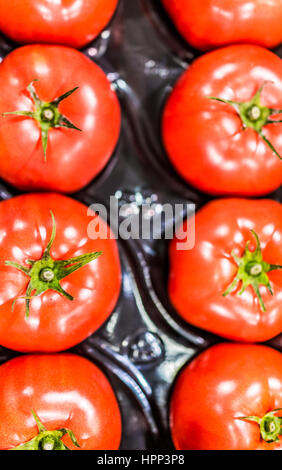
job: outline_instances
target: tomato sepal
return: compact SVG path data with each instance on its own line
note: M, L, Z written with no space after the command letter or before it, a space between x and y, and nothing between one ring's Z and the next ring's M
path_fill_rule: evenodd
M33 297L38 296L50 289L55 291L64 296L69 300L74 300L73 296L64 290L60 284L61 280L75 271L81 268L92 261L98 258L103 252L98 252L88 253L71 258L67 260L55 260L50 256L50 251L56 236L56 224L54 216L51 210L52 224L52 232L50 240L40 260L27 260L26 263L31 266L28 268L13 261L5 261L5 265L18 269L31 278L27 286L25 295L18 297L13 301L12 308L13 311L16 300L24 299L26 302L26 318L29 318L30 302Z
M208 96L207 98L213 100L221 102L230 105L234 108L241 119L243 128L252 128L261 138L271 150L278 158L282 160L282 156L278 152L270 141L268 140L263 131L264 126L271 124L276 124L282 122L282 120L276 120L270 117L282 113L282 110L274 109L269 108L261 104L261 94L263 89L268 82L264 82L250 101L246 102L242 102L225 99L212 96Z
M261 296L259 288L262 285L266 286L271 295L273 295L273 290L267 273L274 270L282 269L282 265L276 265L267 263L263 259L259 237L254 230L250 230L256 241L256 249L250 252L249 247L250 241L247 242L243 256L241 258L236 255L234 251L230 253L238 267L237 273L234 279L227 289L223 294L223 296L227 296L238 287L238 285L241 281L242 285L238 295L242 295L248 286L252 286L259 301L260 307L263 312L265 312L266 308Z
M70 429L64 428L57 430L50 431L44 426L35 412L32 409L31 412L36 422L38 429L39 433L34 438L29 441L25 443L8 450L71 450L60 440L67 434L68 434L72 442L76 447L80 447L74 434Z
M35 107L35 112L25 111L11 111L2 113L3 116L12 115L27 117L32 118L38 123L41 130L41 135L44 157L45 162L47 158L48 137L50 128L57 128L64 127L82 132L82 130L73 124L67 117L60 113L58 107L60 103L76 91L80 87L75 87L57 98L51 102L45 102L40 100L35 89L34 84L39 79L34 79L27 87L27 88Z
M254 416L240 417L239 419L245 420L259 424L261 436L263 440L269 443L281 441L278 437L282 435L282 417L276 416L275 413L282 411L282 408L278 408L271 411L266 414L261 418Z

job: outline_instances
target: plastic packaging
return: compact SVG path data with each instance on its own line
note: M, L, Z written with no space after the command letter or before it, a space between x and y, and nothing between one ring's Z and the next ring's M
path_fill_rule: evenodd
M160 118L165 99L177 79L183 71L199 53L191 48L181 38L157 0L120 0L118 9L111 23L92 44L82 51L99 64L107 74L118 94L122 106L123 118L122 130L118 146L107 167L89 186L72 196L86 204L101 203L109 206L109 197L115 195L120 204L127 202L128 214L138 210L139 203L152 201L161 206L166 203L194 203L199 207L209 200L208 196L199 192L182 181L173 169L163 149L160 133ZM195 328L182 321L170 304L166 290L168 267L167 251L169 240L118 240L123 269L123 286L119 301L112 315L100 330L72 351L87 357L101 367L112 383L120 404L123 420L123 435L121 449L126 450L134 449L163 450L172 449L168 420L170 392L177 373L190 358L211 345L224 340ZM6 199L19 193L2 181L0 187L0 199ZM0 59L8 54L16 45L1 37L0 42ZM18 354L0 347L0 363ZM267 343L282 351L282 335ZM268 197L282 201L281 189ZM282 46L274 52L282 57ZM168 220L166 224L173 224L175 220Z

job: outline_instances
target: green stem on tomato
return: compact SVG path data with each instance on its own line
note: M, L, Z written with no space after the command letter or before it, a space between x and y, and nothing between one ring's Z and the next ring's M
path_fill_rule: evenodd
M282 417L276 416L276 413L282 411L282 408L278 408L273 410L269 412L261 418L256 416L240 417L239 419L257 423L259 425L260 429L261 436L263 440L269 443L274 442L280 442L279 436L282 436Z
M44 157L46 162L47 154L48 137L50 128L58 128L63 127L80 131L82 130L77 127L62 114L60 112L58 108L60 103L76 91L79 87L76 87L60 96L51 102L45 102L40 100L34 87L34 82L39 81L35 78L27 87L35 108L34 112L20 110L16 111L4 112L2 116L11 115L22 116L32 118L36 120L41 130L41 135Z
M228 104L234 108L241 119L242 123L244 129L248 128L252 128L257 133L276 156L282 159L282 157L275 148L272 143L268 140L263 131L265 125L282 123L282 121L271 118L271 116L275 115L282 114L282 110L278 109L272 109L262 105L260 99L262 91L264 87L268 82L264 82L258 90L255 95L250 101L246 102L242 102L229 100L211 96L207 98L214 100L227 104Z
M5 261L6 266L10 266L19 270L31 278L27 286L26 291L24 296L16 298L12 305L12 310L16 301L23 298L26 302L26 317L29 317L30 302L33 297L38 296L50 289L55 291L72 301L74 298L60 286L60 281L67 276L99 257L103 252L98 252L88 253L66 260L55 260L50 256L50 251L56 235L56 222L53 214L51 211L52 223L53 225L51 238L40 260L27 260L26 262L30 267L25 267L14 261Z
M256 249L252 253L249 249L249 245L250 241L247 242L243 256L240 259L233 251L231 254L238 267L237 273L233 281L228 288L222 295L226 296L236 289L240 282L242 283L239 295L243 293L248 286L252 286L259 301L262 311L266 311L266 309L260 293L259 287L262 285L266 286L272 296L273 292L267 273L275 270L282 269L282 265L276 265L270 264L264 261L262 255L259 237L252 229L251 231L256 241Z
M73 432L67 428L63 428L58 430L48 431L42 423L36 413L32 410L31 412L35 420L38 427L38 434L34 438L27 442L9 450L69 450L67 446L63 443L61 439L67 434L68 434L72 442L76 447L80 447L77 441Z

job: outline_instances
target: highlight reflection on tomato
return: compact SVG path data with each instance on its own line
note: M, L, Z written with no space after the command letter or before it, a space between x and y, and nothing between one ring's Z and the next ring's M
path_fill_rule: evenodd
M0 345L19 351L56 351L68 349L82 341L99 328L111 313L117 301L120 289L121 272L117 244L115 240L110 238L110 229L94 212L90 218L87 214L88 208L82 204L67 197L55 194L30 194L16 197L0 203L0 249L1 271L0 304ZM89 223L94 220L99 221L99 226L108 235L107 239L89 239L87 231ZM54 226L52 214L55 222L56 233L52 233ZM50 250L50 258L45 255Z
M22 356L7 362L0 367L0 397L1 401L0 418L0 449L9 450L19 446L25 447L15 450L65 450L64 446L71 450L78 449L73 443L67 432L62 438L56 431L66 428L74 437L81 450L115 450L119 448L121 437L121 416L116 398L109 382L102 372L91 362L81 357L71 354ZM39 420L48 432L40 435L33 413L36 414Z
M220 344L209 349L201 354L183 369L176 381L171 400L170 415L170 422L173 441L176 449L185 450L282 450L282 411L273 411L282 407L282 357L281 353L265 346L233 344ZM250 417L256 417L259 422L251 421Z
M105 167L113 152L119 137L121 117L119 102L105 73L93 62L78 51L61 46L33 45L16 49L7 56L0 65L0 176L18 188L24 190L42 189L63 192L75 192L89 183ZM4 114L14 112L21 115ZM44 137L46 146L44 156Z
M80 48L91 41L106 27L116 8L118 0L40 0L11 0L13 1L0 0L0 30L6 35L16 42L23 43L49 43L60 44Z
M229 339L254 342L266 341L282 332L282 207L280 203L270 200L221 199L210 202L196 213L195 226L195 247L190 250L177 250L178 239L174 239L170 246L169 296L178 313L191 324ZM183 229L186 234L186 221Z
M164 110L162 129L164 144L171 162L184 179L201 190L213 194L224 195L262 195L277 189L282 183L282 146L281 136L282 124L274 121L281 119L282 101L282 63L280 58L268 50L256 46L246 45L236 45L211 52L197 59L187 71L183 74L170 95Z
M282 40L282 32L281 28L282 18L282 4L280 0L206 0L201 2L198 0L162 0L165 7L172 18L179 31L188 42L194 47L202 50L206 50L226 45L238 43L251 43L271 48L279 44Z

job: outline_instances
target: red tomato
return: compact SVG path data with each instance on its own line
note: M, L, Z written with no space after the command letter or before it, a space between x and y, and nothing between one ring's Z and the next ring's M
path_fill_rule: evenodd
M22 43L48 43L61 44L74 47L79 48L91 41L100 33L110 20L117 6L118 0L61 0L57 1L51 0L13 0L8 2L5 0L0 0L0 30L14 41Z
M282 207L280 203L270 200L223 199L210 202L195 215L196 237L195 247L191 250L179 250L179 240L173 239L170 248L170 261L169 294L172 302L178 312L187 322L227 338L254 342L265 341L281 333L282 329ZM258 240L262 246L260 251ZM184 225L185 234L187 221Z
M275 450L282 449L281 429L282 417L281 410L264 418L266 414L282 406L282 354L266 346L231 344L221 344L213 347L204 352L184 368L176 382L172 396L170 414L172 436L176 449L185 450ZM262 434L258 423L238 418L254 416L261 420ZM265 433L264 425L273 429L274 424L278 424L278 432L271 434L269 430ZM274 416L281 416L280 420ZM275 437L278 442L273 442Z
M0 175L10 183L23 190L44 189L66 192L74 192L86 185L102 170L108 161L116 145L120 129L120 108L117 97L104 73L96 64L74 49L58 46L35 45L22 47L9 54L0 65ZM35 117L23 115L2 115L3 112L15 112L34 113ZM45 162L42 145L43 133L46 138L47 149ZM70 91L73 93L57 104L54 100ZM82 131L69 127L75 126ZM38 96L31 96L35 91ZM30 85L33 80L37 81Z
M0 367L0 395L1 399L0 420L0 450L9 449L26 443L37 436L39 431L32 412L36 413L41 423L49 431L48 435L38 437L37 448L29 450L66 450L52 448L52 444L60 445L61 439L56 439L55 430L66 429L72 431L81 450L115 450L119 448L121 437L121 419L118 404L110 384L102 372L91 362L81 357L71 354L53 355L23 356L9 361ZM76 451L76 447L72 442L67 433L61 441L70 449Z
M171 16L178 30L189 43L196 48L206 50L230 44L246 42L272 48L277 45L282 41L282 32L281 28L282 18L282 5L281 0L241 0L207 0L200 2L197 0L162 0L165 7Z
M68 349L83 340L97 330L109 316L114 308L119 295L121 276L119 257L116 241L110 238L110 229L98 218L100 227L105 229L108 239L89 239L87 232L88 224L96 217L94 213L92 219L87 214L87 207L80 203L64 196L53 194L31 194L16 197L0 203L0 255L1 265L0 306L0 344L8 348L21 351L56 351ZM56 234L50 250L50 258L44 259L52 230L51 210L53 214L56 226ZM97 252L102 254L95 260ZM80 269L74 270L75 264ZM30 301L24 297L32 297ZM79 256L78 260L72 259ZM66 264L61 260L67 260ZM30 272L22 272L22 269Z
M169 98L164 111L162 127L164 143L172 163L184 179L201 190L214 194L261 195L272 191L280 186L282 179L282 163L278 155L282 156L282 123L274 123L279 117L278 111L282 108L282 66L281 59L271 52L256 46L238 45L211 52L196 60L180 79ZM220 102L210 97L231 101L231 103ZM268 144L263 139L268 139Z

